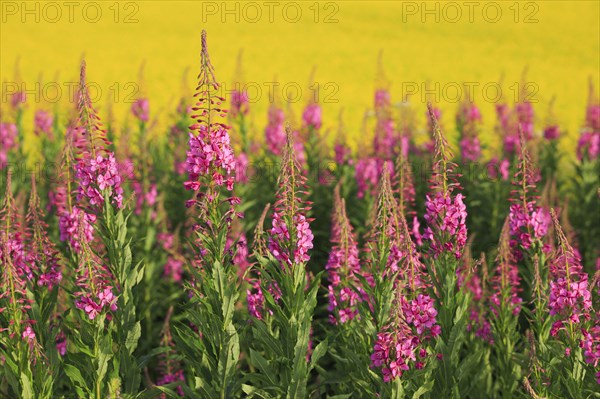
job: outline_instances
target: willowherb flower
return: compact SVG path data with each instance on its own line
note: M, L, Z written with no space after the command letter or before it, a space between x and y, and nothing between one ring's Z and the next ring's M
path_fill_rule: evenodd
M589 319L589 312L592 307L591 293L588 287L588 275L583 270L580 258L572 248L562 230L555 213L551 210L552 218L558 243L556 253L550 261L550 281L549 310L550 315L557 316L557 320L554 324L552 330L552 336L567 325L577 325L581 323L581 319Z
M76 270L76 291L73 293L75 306L79 309L83 310L89 319L93 320L101 314L117 310L117 297L113 292L113 288L112 284L113 278L108 268L100 258L92 252L89 242L85 238L83 218L85 218L85 213L79 213L78 231L77 236L80 250L79 263Z
M600 325L597 323L588 330L583 330L582 333L583 337L581 340L580 345L583 350L583 353L585 362L589 364L596 369L596 380L599 385L600 383Z
M148 188L144 188L144 186L141 182L133 181L132 184L132 189L136 196L136 207L134 212L136 215L140 215L144 206L151 208L156 204L158 195L157 186L155 183L151 183Z
M234 179L232 175L236 168L235 159L227 130L221 127L214 129L208 134L202 125L198 131L198 137L190 132L189 141L189 148L186 163L189 179L186 183L186 188L196 191L200 188L200 183L198 180L200 176L207 176L211 183L219 186L226 185L228 190L232 190Z
M313 248L313 235L309 224L311 220L306 218L305 213L310 210L310 205L301 198L306 194L305 185L306 178L302 175L295 153L291 130L288 126L286 146L284 151L281 170L278 180L279 189L276 196L277 200L274 206L272 221L272 227L269 231L269 241L268 248L271 253L281 264L282 268L307 262L310 258L308 251Z
M75 252L79 252L81 249L80 242L83 240L90 243L94 238L94 229L93 225L96 220L96 215L89 213L75 206L71 209L71 213L65 210L59 217L59 222L60 240L68 243ZM81 233L84 236L80 236Z
M332 225L332 246L326 266L329 282L328 290L330 321L334 324L345 323L357 317L358 313L357 304L362 301L366 294L358 277L361 273L358 248L350 222L346 214L345 200L340 198L339 185L335 188L335 198Z
M395 301L394 314L392 320L383 330L378 333L371 357L372 367L380 368L385 382L389 382L401 377L403 373L410 370L412 362L415 369L422 369L429 356L426 343L440 334L441 330L436 320L437 311L433 306L433 301L428 295L418 295L414 300L407 300L397 290L397 297Z
M428 103L430 122L433 127L433 133L436 145L436 161L433 166L431 193L426 196L426 210L425 219L428 225L423 236L430 244L430 249L435 259L444 252L453 253L458 260L462 256L462 252L467 240L467 230L466 223L467 213L462 194L454 194L454 189L461 189L457 181L454 170L456 165L450 161L452 157L445 138L442 133L438 124L434 108Z
M551 220L547 211L536 203L537 198L534 194L536 187L536 182L539 181L539 174L534 168L528 153L524 137L521 135L521 152L519 160L519 166L515 174L513 184L518 188L513 191L509 215L509 224L511 236L515 239L514 243L527 251L533 244L540 245L548 230Z
M8 162L8 153L17 147L17 139L18 133L16 125L11 123L0 123L0 170L4 169Z
M480 142L478 137L474 137L470 138L465 136L460 142L460 146L461 156L464 161L471 161L476 162L481 156L481 149Z
M247 155L243 152L240 152L235 158L235 183L249 183L249 174L248 176L249 170L250 162Z
M37 284L51 289L62 280L62 274L60 270L60 264L59 253L54 244L47 235L47 225L43 220L43 213L40 206L40 202L36 188L35 180L32 177L32 188L28 214L26 220L30 239L29 246L29 257L36 274Z
M1 223L0 236L0 313L8 312L6 319L7 323L0 326L0 335L6 331L10 339L17 338L27 339L36 337L30 334L32 321L27 314L31 308L32 300L28 297L27 288L27 282L33 276L28 255L25 251L22 232L12 192L11 174L9 171L6 182L7 186L2 208L0 212L0 219Z
M521 130L524 135L526 140L530 140L533 138L534 128L534 112L532 103L527 101L516 103L515 107L515 111L518 121Z
M106 194L111 202L118 208L122 207L122 196L121 179L118 166L113 153L107 149L109 142L106 138L106 131L102 129L102 125L99 117L91 102L86 81L86 61L82 62L78 95L78 109L79 115L76 126L69 139L75 147L79 147L80 155L75 166L75 176L78 180L78 202L87 197L92 208L101 209L104 203L104 195Z
M560 136L560 128L556 125L550 125L545 128L543 133L546 140L551 141L557 140Z
M376 194L377 187L385 169L392 171L393 169L393 165L391 161L385 161L377 157L369 157L360 159L356 162L355 169L355 177L358 188L358 198L363 198L366 193L368 193L372 196Z
M106 156L101 155L97 155L96 158L86 157L80 158L75 167L75 177L79 180L77 200L80 201L86 197L92 207L99 208L104 204L104 194L108 195L109 200L118 208L123 207L123 190L121 186L121 179L117 162L113 154L109 152Z
M227 186L228 191L233 189L235 165L235 159L227 127L224 123L216 121L217 116L223 118L228 111L221 107L225 99L215 95L220 86L214 74L214 70L209 57L205 30L202 34L201 69L199 77L198 90L194 96L198 98L192 110L197 113L190 117L197 122L190 126L189 141L186 164L189 178L184 184L187 190L199 191L201 184L201 178L208 190L208 200L212 201L215 195L212 191L218 186Z
M584 159L588 159L592 161L596 159L600 153L600 132L591 132L587 131L582 133L578 141L577 148L577 156L580 161Z
M183 260L178 257L169 256L164 266L164 275L170 277L172 281L176 282L178 283L182 281L182 278L185 264Z
M142 122L148 122L149 118L149 100L145 98L141 98L132 103L131 111L135 118Z
M498 315L499 308L507 306L516 317L519 314L521 309L522 299L519 295L520 290L520 278L516 260L510 247L510 236L509 221L506 220L502 229L496 261L496 270L492 280L492 288L493 292L490 297L491 307L491 311Z
M322 122L321 115L322 111L320 106L315 103L309 103L305 108L302 115L303 122L305 127L312 129L316 129L317 130L321 128Z
M231 95L231 104L230 115L234 118L240 115L244 115L248 114L249 110L249 98L247 92L242 90L234 90Z
M507 159L503 159L499 161L495 156L487 164L486 168L488 177L492 179L496 179L499 177L506 182L510 177L510 161Z
M251 282L251 289L247 289L247 302L248 310L251 316L259 320L262 320L264 316L265 304L265 299L260 280L258 279ZM281 299L281 290L275 281L268 284L267 289L268 292L273 298L277 302ZM268 313L272 315L274 313L269 308Z
M52 139L53 115L47 111L43 110L37 110L34 117L34 132L37 136L43 133L49 136L50 139Z
M268 122L265 131L265 136L267 147L272 154L281 156L282 150L285 146L286 136L284 125L285 115L283 110L279 108L274 104L271 104L268 113Z

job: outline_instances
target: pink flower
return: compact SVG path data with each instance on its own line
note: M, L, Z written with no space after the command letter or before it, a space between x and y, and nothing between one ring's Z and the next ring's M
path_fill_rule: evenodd
M580 161L586 158L592 161L596 159L600 153L600 132L583 132L578 142L577 149L577 156Z
M8 152L16 148L17 146L17 139L18 133L17 128L15 124L7 123L0 123L0 170L5 168L7 164L8 160Z
M321 108L318 104L312 103L307 105L303 113L302 118L305 126L316 130L320 129L322 121L321 120Z
M132 114L139 120L146 123L149 119L149 100L144 98L137 99L132 105L131 110Z
M560 131L559 127L555 125L547 126L544 130L544 138L547 140L552 141L557 140L560 136Z
M249 99L247 94L245 91L233 90L231 97L231 107L230 112L231 116L235 118L238 114L246 115L249 111Z
M89 242L93 241L94 237L94 230L93 225L96 220L96 216L88 213L74 206L71 213L65 211L59 218L59 222L60 240L68 242L76 253L80 251L81 247L79 242L82 240ZM80 232L83 232L83 237L80 237ZM80 223L84 223L82 227L80 227Z
M145 204L151 209L156 203L158 195L157 188L156 184L150 184L148 190L144 192L143 186L140 182L134 181L132 185L133 190L136 195L136 203L135 214L140 215Z
M44 110L39 110L35 112L34 121L34 133L37 135L44 133L51 136L53 124L53 116L48 112Z
M230 175L236 168L234 154L230 142L230 138L226 129L222 126L218 126L208 131L204 125L197 127L198 135L196 136L192 133L189 134L189 148L186 162L189 179L185 184L187 189L198 190L200 186L198 179L201 176L206 176L218 186L226 185L230 191L233 187L233 176Z
M269 108L268 117L268 123L265 132L266 143L270 152L275 155L280 155L285 145L286 136L284 126L285 115L283 111L273 105Z
M107 193L109 198L116 207L121 209L123 198L123 190L121 186L121 178L119 172L117 163L113 153L109 152L106 156L98 155L95 159L87 156L79 160L76 166L76 171L75 175L78 180L78 193L77 198L79 202L86 197L94 208L101 208L104 203L104 194Z
M421 335L427 331L429 331L433 336L437 336L440 332L439 327L436 327L436 321L437 311L434 306L434 301L428 295L418 294L417 298L411 301L405 302L403 308L407 323L415 327L417 334Z
M458 260L460 259L467 237L466 217L467 217L466 207L464 203L462 194L458 194L453 197L450 196L444 197L442 193L437 192L432 199L429 194L426 197L426 214L424 217L428 224L423 237L431 242L431 247L435 257L446 250L453 252Z
M481 151L479 139L476 137L472 138L466 138L462 139L460 143L461 155L463 161L477 161L481 155Z
M169 277L175 282L181 282L183 273L184 262L180 259L169 256L164 266L164 275Z

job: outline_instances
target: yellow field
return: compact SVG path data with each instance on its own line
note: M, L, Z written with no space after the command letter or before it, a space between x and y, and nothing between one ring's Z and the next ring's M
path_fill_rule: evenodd
M275 76L291 98L299 85L303 91L294 107L297 116L310 96L308 85L310 71L316 66L315 82L321 86L320 97L324 104L324 127L335 132L339 109L343 106L349 133L357 140L364 110L371 105L379 51L383 50L383 63L390 81L393 99L399 101L407 90L417 90L412 99L424 114L424 84L428 81L439 98L446 126L452 126L456 103L458 82L473 82L474 100L481 107L486 125L493 125L493 85L504 73L504 94L511 102L524 67L528 67L527 79L537 91L534 98L538 115L545 119L549 100L556 95L555 110L558 121L570 131L570 147L584 116L588 79L591 75L597 86L600 67L600 1L477 2L471 14L466 3L377 1L297 2L228 2L156 1L76 3L71 6L61 3L0 1L2 9L0 76L5 94L14 80L14 61L20 56L20 72L28 90L33 90L41 75L44 82L77 82L78 65L83 53L88 63L88 78L103 90L97 104L103 113L112 101L116 117L123 120L130 105L126 102L136 87L126 83L137 81L140 64L145 61L143 93L150 98L152 114L162 125L183 93L182 76L186 67L191 67L187 86L191 93L197 68L201 28L208 31L210 53L219 79L230 84L234 78L238 50L244 49L244 77L254 91L253 120L256 131L262 133L268 101L268 88ZM68 86L61 93L66 97Z

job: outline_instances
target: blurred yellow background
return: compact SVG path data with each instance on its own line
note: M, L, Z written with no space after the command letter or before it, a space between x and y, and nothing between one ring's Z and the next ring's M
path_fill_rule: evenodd
M528 66L526 80L536 91L532 98L537 114L542 122L546 120L549 100L556 95L555 114L560 125L569 130L568 146L572 147L584 117L589 77L598 85L600 65L600 1L447 2L373 1L220 2L166 1L32 2L0 1L2 12L0 43L0 79L3 83L3 103L14 79L15 61L20 57L20 75L28 90L35 90L35 82L60 83L66 99L69 82L77 82L79 60L84 55L88 64L88 79L101 89L96 104L104 116L109 103L114 103L115 117L121 121L127 118L132 96L143 95L150 99L151 117L165 125L182 95L191 95L198 67L201 29L207 29L211 57L219 80L228 85L235 79L237 54L243 48L244 79L251 87L253 127L262 136L271 82L277 77L280 95L285 84L288 98L297 97L293 105L297 118L313 92L308 87L311 70L316 67L314 79L321 89L319 94L323 107L324 128L335 132L340 108L344 107L345 121L349 135L357 144L364 111L373 104L378 52L383 50L383 64L390 83L393 101L400 101L409 89L415 93L411 98L422 118L425 112L425 82L433 90L444 114L443 123L451 128L458 103L466 94L455 91L462 82L471 82L475 101L482 110L485 126L493 127L495 94L489 90L503 76L503 95L512 104L523 69ZM29 104L28 120L33 118L32 108L50 106L41 95L38 104ZM145 65L139 93L131 82L138 82L141 62ZM191 69L186 81L188 93L184 93L182 77L187 66Z

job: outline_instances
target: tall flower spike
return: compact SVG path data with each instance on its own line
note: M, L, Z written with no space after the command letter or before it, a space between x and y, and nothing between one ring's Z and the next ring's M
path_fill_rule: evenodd
M516 241L513 245L519 244L523 249L527 250L534 244L541 245L541 240L547 233L550 222L549 216L545 209L537 205L536 184L539 180L539 174L534 168L527 149L525 137L521 134L521 149L517 173L516 171L513 183L517 188L513 190L509 215L510 234Z
M396 200L393 195L390 179L390 168L385 167L383 171L383 176L380 183L376 211L373 215L374 219L367 237L367 242L371 243L370 247L375 249L375 259L382 255L381 251L389 251L385 268L385 270L370 270L371 273L383 273L387 275L393 274L399 271L401 261L404 255L401 250L403 238L402 235L403 231L401 217ZM372 251L368 247L367 251Z
M456 179L457 175L453 172L457 165L450 161L452 157L448 144L439 127L433 107L428 103L428 110L431 121L435 143L435 156L436 160L433 166L433 173L431 181L431 193L426 196L426 212L425 219L428 224L423 237L430 241L430 248L434 257L438 257L443 252L448 251L453 253L459 260L467 239L467 232L466 221L467 213L462 194L451 195L455 189L460 189L460 185Z
M201 39L202 44L201 57L201 69L198 76L199 82L194 95L197 100L192 109L196 113L190 117L197 122L189 126L189 146L186 163L189 179L185 183L186 189L196 191L201 188L200 177L207 187L206 194L210 202L214 197L216 187L226 185L228 190L233 190L235 164L235 160L228 132L228 126L218 120L225 118L227 112L222 106L226 99L217 95L220 86L214 74L214 69L210 61L207 44L206 32L203 29Z
M78 180L78 193L77 197L79 201L85 198L89 199L89 204L96 209L101 209L106 195L117 208L122 208L123 192L117 163L114 154L108 150L109 142L106 138L106 132L103 128L99 117L91 102L86 81L86 64L83 60L81 67L78 102L79 117L77 123L77 127L82 130L82 133L86 139L86 147L81 149L81 155L75 167L75 176Z
M558 319L553 325L551 333L555 335L561 328L566 328L572 335L572 328L566 327L580 324L582 317L587 321L590 317L589 312L592 307L591 294L588 287L588 275L583 270L580 257L575 252L567 240L553 208L550 210L551 215L554 226L558 247L555 255L550 262L550 290L549 305L550 315L555 315Z
M10 338L21 337L31 343L35 343L35 336L31 327L31 322L28 318L28 312L31 308L32 300L28 298L26 286L30 271L29 262L26 256L25 248L12 193L11 174L9 170L7 175L5 199L0 214L2 225L0 232L0 319L2 323L0 327L0 334L7 330ZM8 312L6 316L2 314Z
M505 306L509 306L514 315L518 315L521 308L522 298L519 297L520 287L520 278L516 260L510 246L510 230L508 218L507 218L502 228L496 260L496 270L492 280L493 293L490 299L492 306L492 310L496 315L500 307Z
M346 213L345 201L340 197L339 183L334 190L334 210L332 218L332 240L333 244L326 267L330 283L328 287L330 320L334 324L347 322L357 317L358 313L357 305L362 299L357 290L364 292L361 287L360 279L357 277L360 273L359 253L351 225Z
M310 210L310 203L302 198L309 194L306 190L306 178L302 175L300 166L296 158L292 133L289 124L286 128L287 139L282 161L281 171L278 180L279 189L276 196L277 200L274 206L272 225L269 242L269 249L273 256L281 262L282 267L307 262L310 258L308 251L313 248L313 236L309 224L312 220L305 217Z
M42 218L43 213L40 207L40 200L37 193L35 178L36 177L32 176L32 187L29 205L29 211L26 219L30 237L30 255L35 266L33 268L37 274L37 284L41 286L47 286L50 290L62 280L62 274L60 270L60 264L59 253L55 247L54 243L50 240L46 232L48 227Z

